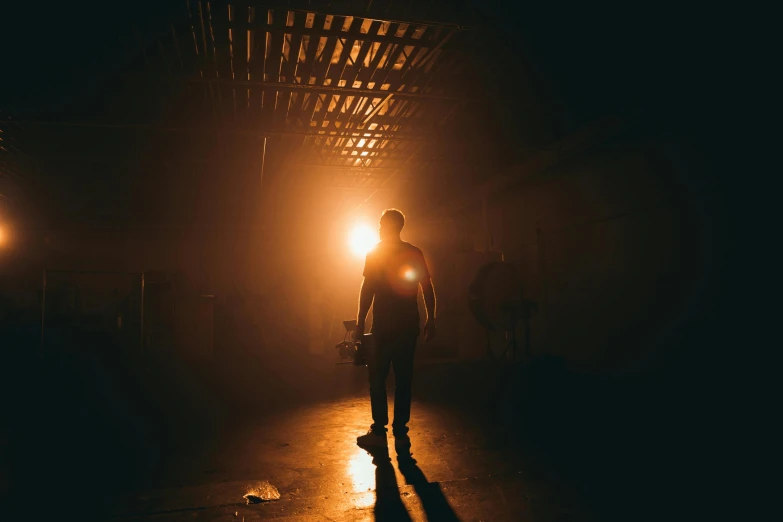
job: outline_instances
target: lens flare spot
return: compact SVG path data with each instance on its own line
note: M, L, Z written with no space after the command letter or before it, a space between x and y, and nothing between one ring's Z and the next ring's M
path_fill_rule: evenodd
M351 250L356 256L361 257L365 256L379 241L378 233L370 227L366 225L357 225L351 232L349 239L349 243Z
M398 275L399 278L409 282L417 281L417 275L415 270L412 266L408 264L404 264L399 270Z

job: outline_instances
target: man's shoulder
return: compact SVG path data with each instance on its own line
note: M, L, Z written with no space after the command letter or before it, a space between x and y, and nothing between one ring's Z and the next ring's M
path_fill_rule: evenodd
M423 254L422 250L414 245L408 242L403 241L404 248L408 249L415 252L419 254Z
M421 249L415 245L411 245L413 244L406 242L408 241L403 241L402 244L407 248L415 251L421 253Z
M382 251L383 247L383 242L379 241L371 247L368 250L366 255L369 257L374 257L378 255Z
M405 241L398 241L400 242L388 243L380 242L374 249L368 252L367 256L367 260L371 261L376 260L382 262L387 259L393 259L397 256L402 255L408 256L412 255L424 257L421 249Z

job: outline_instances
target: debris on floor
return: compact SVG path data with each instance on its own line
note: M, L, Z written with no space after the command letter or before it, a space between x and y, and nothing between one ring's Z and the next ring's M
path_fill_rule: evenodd
M262 481L250 487L247 493L242 497L246 499L247 504L252 504L280 499L281 497L277 488L267 481Z

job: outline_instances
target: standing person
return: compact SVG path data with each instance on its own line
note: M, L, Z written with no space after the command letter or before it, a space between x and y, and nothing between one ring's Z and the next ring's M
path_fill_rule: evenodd
M360 292L358 317L355 338L360 339L364 332L366 316L373 304L372 346L367 355L371 402L372 424L368 433L357 438L357 445L364 447L385 447L387 443L386 435L388 420L388 410L385 384L391 365L394 367L395 380L393 433L396 439L406 439L410 414L414 353L419 332L418 289L422 288L427 316L424 331L426 342L435 336L435 293L425 259L420 249L402 240L400 235L405 223L404 215L397 209L387 209L381 216L379 224L380 242L367 255L363 274L364 278Z

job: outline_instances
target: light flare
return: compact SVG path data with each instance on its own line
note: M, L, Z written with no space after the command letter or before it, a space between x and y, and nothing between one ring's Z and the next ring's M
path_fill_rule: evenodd
M350 235L349 240L349 245L353 253L358 257L363 257L379 242L378 232L367 225L361 224L355 226Z

